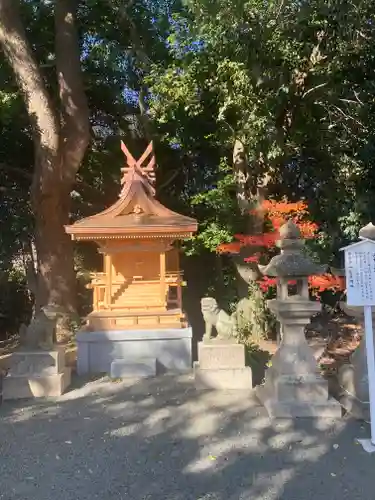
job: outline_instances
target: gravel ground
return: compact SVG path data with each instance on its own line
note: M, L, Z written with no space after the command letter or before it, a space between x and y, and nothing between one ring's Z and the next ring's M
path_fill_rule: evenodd
M375 455L367 455L355 441L356 437L368 437L369 428L357 422L343 419L337 422L307 419L270 421L252 395L195 391L190 376L177 377L165 376L153 380L134 384L114 383L104 379L87 383L76 381L77 387L57 400L39 403L4 403L0 408L0 498L8 500L118 500L122 499L133 500L310 500L314 499L345 500L372 500L375 496Z

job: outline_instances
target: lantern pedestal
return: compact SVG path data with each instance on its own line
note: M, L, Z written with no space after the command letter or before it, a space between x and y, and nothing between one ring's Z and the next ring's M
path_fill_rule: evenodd
M346 364L340 367L338 374L338 379L341 391L340 396L340 402L347 412L349 412L354 418L369 420L370 416L368 375L366 355L366 348L365 335L363 335L360 344L350 357L350 364ZM355 317L364 330L364 311L363 307L349 306L344 302L340 304L344 312L350 316ZM375 312L373 308L372 316L373 318L373 323L375 323Z
M256 394L269 413L269 417L319 417L336 418L341 417L341 406L337 401L328 397L328 383L321 375L312 351L307 343L304 332L304 328L310 321L312 315L320 311L321 307L320 303L307 300L299 296L291 296L282 300L277 299L269 301L268 305L281 323L283 332L282 340L279 348L272 359L272 365L266 370L265 384L257 388Z

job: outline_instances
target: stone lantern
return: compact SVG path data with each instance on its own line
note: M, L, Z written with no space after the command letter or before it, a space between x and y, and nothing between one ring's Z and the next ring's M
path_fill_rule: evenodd
M363 334L359 345L350 357L350 364L345 364L340 367L338 373L338 378L340 389L339 400L343 407L356 418L368 420L370 415L369 406L369 392L365 335ZM364 308L361 306L348 306L346 302L340 302L341 309L349 316L354 317L364 332ZM375 241L375 227L371 222L359 231L359 239L367 239ZM345 276L345 269L336 269L333 273L341 276ZM372 308L372 319L374 325L375 323L375 308Z
M283 334L280 346L271 360L272 364L266 372L265 383L257 389L257 395L266 408L271 417L341 417L341 408L338 402L328 397L328 383L321 375L313 353L306 340L304 331L305 327L310 321L311 316L321 310L321 303L309 299L308 276L324 273L326 267L315 264L303 251L304 243L299 229L292 221L288 221L280 230L280 239L276 244L281 250L280 254L272 258L268 265L259 267L263 275L277 278L277 298L267 302L269 307L276 316L281 325ZM295 285L292 293L289 285L290 281L294 281Z

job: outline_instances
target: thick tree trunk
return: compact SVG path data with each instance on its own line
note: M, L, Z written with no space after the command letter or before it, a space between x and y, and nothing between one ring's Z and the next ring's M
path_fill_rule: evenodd
M70 192L75 181L75 177L88 145L90 133L89 124L89 115L81 73L80 50L75 24L75 13L79 2L75 0L59 0L55 2L55 33L56 65L59 94L59 104L55 107L49 94L39 67L27 38L20 16L17 0L0 0L0 42L9 63L13 70L23 95L32 128L35 151L35 166L32 187L32 202L35 218L35 239L38 264L37 294L36 303L42 305L52 303L62 307L68 312L74 312L76 307L76 293L72 245L64 230L64 224L69 223L70 207Z
M68 313L76 313L76 279L73 264L73 249L71 241L64 229L64 225L69 223L70 203L70 196L69 189L60 188L59 192L52 195L35 197L35 240L38 253L38 302L42 304L55 304L61 307Z

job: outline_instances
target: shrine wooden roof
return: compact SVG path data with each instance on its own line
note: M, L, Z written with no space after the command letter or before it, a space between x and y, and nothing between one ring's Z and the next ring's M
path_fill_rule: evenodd
M148 147L137 162L121 141L121 147L127 159L127 166L123 168L122 189L118 199L112 206L97 214L83 219L65 227L66 232L71 235L73 239L85 239L90 240L120 238L129 238L166 237L180 239L191 236L197 229L197 220L174 212L157 201L155 197L154 180L154 174L155 158L151 141ZM142 165L149 158L147 166Z

